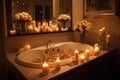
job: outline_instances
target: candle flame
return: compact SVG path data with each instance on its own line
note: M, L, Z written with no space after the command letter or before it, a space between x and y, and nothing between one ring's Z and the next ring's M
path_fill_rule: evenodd
M45 61L43 64L43 67L47 67L48 65Z
M85 52L90 52L87 48Z
M83 59L86 57L83 55L81 55L80 58Z
M109 34L107 35L106 36L106 37L110 37L110 34Z
M56 62L60 62L60 59L58 58L57 57Z
M74 53L78 53L80 52L76 49Z

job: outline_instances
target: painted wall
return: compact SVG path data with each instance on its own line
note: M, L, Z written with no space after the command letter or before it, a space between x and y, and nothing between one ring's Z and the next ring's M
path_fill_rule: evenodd
M120 24L119 26L120 22L120 17L114 15L112 16L105 16L90 18L85 18L88 20L91 22L92 22L93 27L91 31L90 31L88 35L89 37L88 36L88 41L86 42L93 44L91 43L96 43L98 40L98 36L99 38L98 33L99 29L103 27L107 28L106 29L106 34L110 34L111 36L111 47L118 48L120 48L119 46L120 44L119 42L120 38Z
M72 23L73 25L77 22L83 19L83 0L72 0L72 15L73 13L72 17L73 21Z
M6 37L6 45L5 50L6 48L6 53L12 53L18 51L18 49L22 47L26 44L30 44L32 48L39 47L45 45L48 40L51 40L56 43L61 42L72 41L73 40L73 36L72 32L65 32L61 33L56 33L44 34L36 35L26 36L12 37Z

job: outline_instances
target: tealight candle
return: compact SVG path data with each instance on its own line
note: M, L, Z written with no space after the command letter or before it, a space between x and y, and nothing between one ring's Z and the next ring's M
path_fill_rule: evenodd
M32 47L28 44L27 43L24 47L25 50L30 50L31 48Z
M100 48L97 46L95 46L94 51L94 55L98 54L99 52L100 54Z
M75 60L77 64L79 61L78 54L79 56L79 51L77 49L74 51L75 55Z
M82 53L80 56L80 62L83 63L84 63L85 59L85 57Z
M16 30L14 29L15 30L10 30L10 34L12 35L16 34Z
M61 63L60 59L58 57L56 60L56 69L60 69Z
M42 66L42 73L44 74L48 74L49 72L49 66L45 61Z

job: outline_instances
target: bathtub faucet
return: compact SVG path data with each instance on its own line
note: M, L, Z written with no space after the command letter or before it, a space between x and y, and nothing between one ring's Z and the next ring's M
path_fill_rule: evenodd
M53 49L53 44L52 46L53 42L50 40L48 40L46 44L46 48L45 53L49 54L49 55L53 53L51 52L55 49Z

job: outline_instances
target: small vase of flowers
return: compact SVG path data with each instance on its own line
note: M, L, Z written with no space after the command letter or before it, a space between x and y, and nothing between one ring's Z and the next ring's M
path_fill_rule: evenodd
M67 14L60 14L57 19L58 21L59 26L60 30L63 29L68 30L69 25L70 27L70 23L71 17Z
M22 13L18 13L13 16L13 23L14 23L18 34L22 34L26 32L25 29L26 23L30 22L31 20L32 22L32 18L30 14L26 12L20 12Z
M74 29L73 27L74 31L80 32L80 41L84 43L86 40L86 32L90 31L92 27L92 23L86 20L83 20L75 24Z

